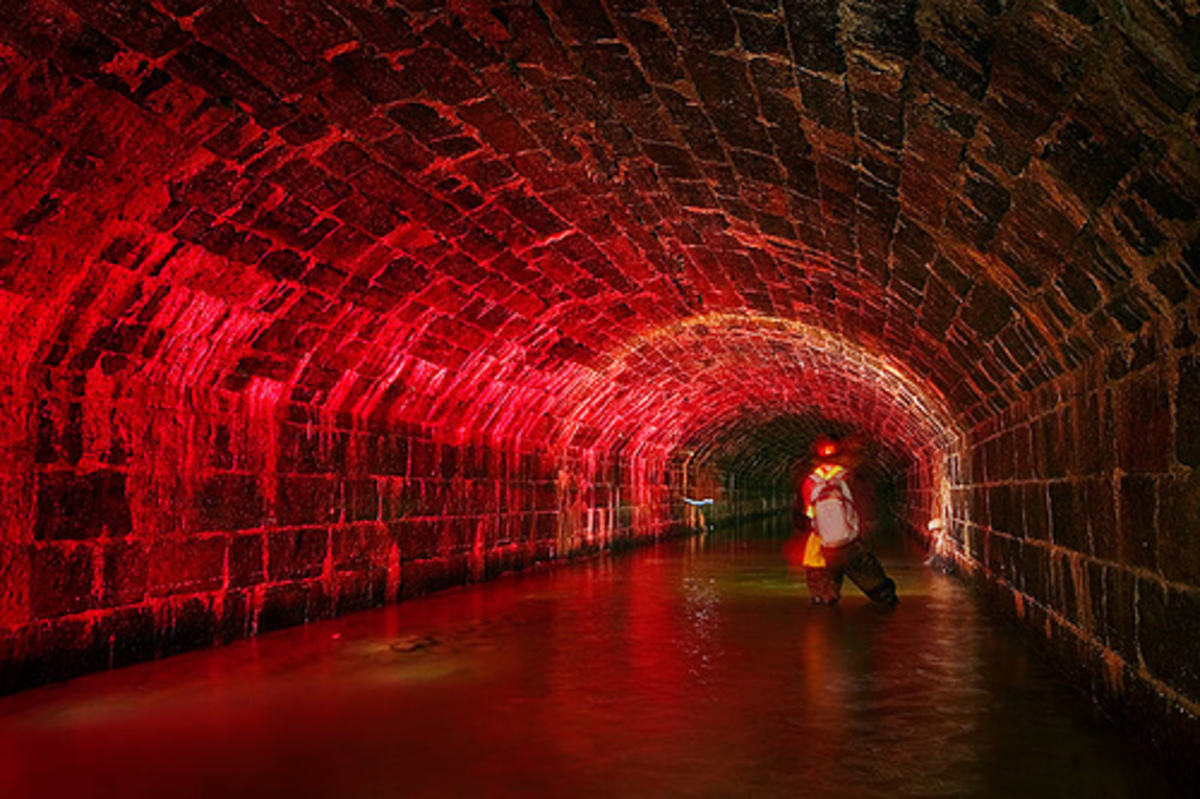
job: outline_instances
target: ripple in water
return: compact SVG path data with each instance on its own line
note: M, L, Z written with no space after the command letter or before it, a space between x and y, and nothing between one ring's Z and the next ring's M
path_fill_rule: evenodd
M901 605L892 612L872 606L849 584L840 607L813 608L800 581L787 573L778 538L716 535L523 576L108 674L98 675L0 700L0 766L7 798L63 795L141 797L600 796L663 797L1127 796L1170 791L1109 728L1093 723L1084 704L1056 684L1014 635L982 614L963 585L923 567L916 557L884 552L884 563L900 586Z

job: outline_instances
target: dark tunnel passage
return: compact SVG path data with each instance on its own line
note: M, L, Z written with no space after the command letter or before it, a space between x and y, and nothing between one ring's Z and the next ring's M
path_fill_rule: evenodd
M1193 777L1200 735L1200 10L1189 0L11 0L0 4L0 683L6 693L363 610L530 567L656 540L696 528L698 499L714 523L792 512L795 474L819 434L858 442L878 524L913 536L1036 640L1060 672L1174 769Z

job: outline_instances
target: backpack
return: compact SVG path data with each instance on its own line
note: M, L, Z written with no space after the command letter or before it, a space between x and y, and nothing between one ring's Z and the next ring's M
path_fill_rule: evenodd
M858 516L854 505L852 493L845 479L846 470L837 464L822 464L815 469L805 482L804 489L807 516L813 521L814 533L819 536L823 546L837 546L855 539L858 534Z

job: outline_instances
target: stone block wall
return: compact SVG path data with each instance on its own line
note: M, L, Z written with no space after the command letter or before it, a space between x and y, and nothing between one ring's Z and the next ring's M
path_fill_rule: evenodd
M120 389L47 372L37 397L22 406L26 413L5 419L11 443L3 481L11 504L1 533L0 691L8 691L296 625L491 577L527 566L656 538L683 529L682 466L667 459L611 458L599 453L445 439L420 426L383 428L297 404L254 403L237 394L182 392L122 381Z
M1118 719L1139 722L1149 743L1180 767L1188 764L1200 741L1200 467L1200 362L1194 353L1145 333L1132 345L1035 391L994 420L975 428L951 498L951 530L961 565L996 605L1038 635L1065 672L1090 687L1097 700Z

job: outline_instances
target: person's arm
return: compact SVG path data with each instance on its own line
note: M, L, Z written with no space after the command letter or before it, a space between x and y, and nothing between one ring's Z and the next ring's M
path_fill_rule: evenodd
M815 507L812 500L812 494L816 483L811 475L804 480L802 486L800 500L803 503L805 516L810 520L814 518L815 514Z

